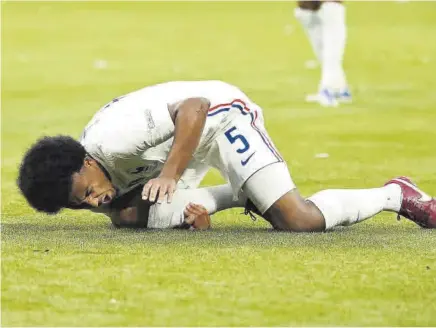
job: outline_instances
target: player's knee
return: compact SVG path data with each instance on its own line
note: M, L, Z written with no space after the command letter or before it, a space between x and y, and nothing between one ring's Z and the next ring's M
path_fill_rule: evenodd
M319 220L320 219L316 216L304 214L297 216L293 217L288 221L292 222L290 230L294 232L319 232L324 230L325 228L325 224Z
M307 202L300 196L296 190L291 192L290 192L280 198L264 215L267 219L272 224L275 229L280 230L296 232L314 232L323 231L325 228L325 224L323 216L313 203Z
M285 217L284 223L285 221L286 230L297 232L317 232L325 230L325 223L321 219L318 214L314 212L311 208L306 208L309 206L305 206L297 211L290 213L284 213Z

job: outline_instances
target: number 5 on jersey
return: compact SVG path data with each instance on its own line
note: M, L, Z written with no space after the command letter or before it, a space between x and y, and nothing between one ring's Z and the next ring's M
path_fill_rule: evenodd
M242 144L242 148L239 148L235 151L237 151L237 153L241 154L247 151L250 147L250 146L247 140L243 135L239 134L235 126L225 132L225 135L231 144L234 144L237 140L238 142L239 139ZM233 136L232 134L233 132Z
M250 146L247 140L243 135L239 134L235 126L225 132L225 135L228 140L231 144L233 144L239 140L242 145L243 146L237 149L237 153L242 154L249 150ZM245 167L248 162L253 156L255 152L251 154L246 158L242 160L241 161L241 165Z

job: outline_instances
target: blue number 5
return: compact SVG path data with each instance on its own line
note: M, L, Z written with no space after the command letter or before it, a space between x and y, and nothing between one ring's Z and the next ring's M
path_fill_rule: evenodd
M241 154L247 151L249 148L250 147L248 142L244 136L240 134L232 135L232 131L233 133L236 129L236 127L233 127L231 128L225 132L225 135L231 144L235 143L238 139L242 142L243 146L242 148L237 149L237 152Z

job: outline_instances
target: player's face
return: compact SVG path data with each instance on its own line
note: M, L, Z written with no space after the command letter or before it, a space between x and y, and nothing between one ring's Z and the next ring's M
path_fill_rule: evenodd
M105 174L96 161L92 159L86 158L83 166L81 170L73 175L73 182L70 200L71 204L77 206L88 206L97 207L103 204L110 203L116 194L115 188Z

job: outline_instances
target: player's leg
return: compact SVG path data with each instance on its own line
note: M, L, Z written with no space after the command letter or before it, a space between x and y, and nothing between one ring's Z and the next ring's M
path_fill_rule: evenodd
M436 200L423 192L409 180L403 177L391 180L384 187L367 189L332 189L321 191L306 199L301 197L292 181L284 163L276 163L258 170L244 183L243 190L265 219L269 221L275 229L299 232L311 232L327 230L336 226L349 225L361 222L383 211L395 212L426 228L436 228Z
M106 205L91 209L94 212L103 214L109 217L115 227L132 228L147 228L150 204L151 203L142 201L141 193L143 185L141 185L121 196L117 197L110 203Z
M116 227L143 228L172 228L182 225L186 216L184 213L190 203L194 204L198 204L205 208L206 212L210 215L226 209L239 207L244 208L247 200L246 196L242 195L235 200L231 185L220 185L211 187L188 189L177 189L174 195L171 203L164 202L162 204L143 201L141 195L142 187L137 188L127 194L117 198L106 208L101 210L100 213L107 215ZM185 183L190 182L185 179Z
M322 49L323 45L322 40L322 35L321 20L318 14L318 10L321 4L321 1L298 1L298 6L294 9L294 14L301 24L309 40L316 57L321 65L322 61Z
M382 211L392 211L407 217L422 226L436 227L436 201L427 196L408 182L401 181L390 182L382 188L362 189L334 189L322 191L305 200L300 196L285 164L268 135L263 125L261 109L251 103L251 109L244 104L243 115L232 121L232 125L220 136L215 139L216 151L219 155L218 168L228 176L234 191L242 190L262 215L277 229L300 232L307 231L321 231L340 225L348 225L360 222L377 214Z
M308 199L303 199L295 188L283 193L283 188L276 186L281 182L290 180L289 173L283 168L275 167L272 171L267 167L254 174L244 185L244 190L257 208L262 212L262 216L272 224L276 229L298 232L322 231L340 225L349 225L360 222L375 215L383 210L399 212L401 207L402 192L400 186L391 184L380 188L353 190L349 189L336 190L332 189L319 192ZM265 200L263 196L266 188L276 199L272 198Z
M346 33L345 8L342 1L330 1L326 0L315 6L304 6L300 5L306 1L301 2L295 12L296 16L300 21L304 27L311 41L312 45L317 44L317 49L322 49L318 53L320 54L319 59L321 66L321 78L318 94L306 96L306 100L310 102L318 102L324 106L336 106L339 102L351 102L351 94L348 87L345 74L343 67L343 59L346 41Z
M254 173L250 175L241 188L265 219L269 221L276 229L293 231L297 232L320 231L339 225L346 225L359 222L376 214L383 210L400 211L402 192L398 185L389 185L381 188L357 190L328 190L320 192L305 200L298 192L284 161L273 162L274 156L278 151L274 148L272 152L270 147L274 147L263 125L260 120L257 128L268 141L269 146L256 141L256 133L251 133L240 124L238 128L248 135L253 146L263 159L270 159L271 163L264 166L265 160L258 163L259 167L253 166ZM238 162L232 158L226 163L240 176L244 176L244 170L238 167ZM225 144L221 147L225 150ZM227 149L226 153L232 153Z
M276 229L280 230L301 231L320 231L324 230L324 220L322 215L318 209L312 204L306 202L299 194L291 178L286 165L284 162L276 162L261 168L254 173L244 184L242 189L254 206L257 211ZM253 209L248 206L248 210Z
M159 205L158 203L151 205L148 217L148 228L170 228L179 226L184 224L186 218L185 211L190 203L201 205L209 215L229 208L244 207L247 198L243 195L238 198L234 198L232 188L229 184L202 188L197 188L199 184L210 167L205 163L192 160L179 181L171 203L165 202Z
M342 1L323 1L318 13L322 26L322 40L323 44L322 65L321 92L329 93L333 96L338 96L340 101L351 101L351 96L349 91L343 66L343 58L345 49L347 33L346 26L346 9Z
M256 211L262 215L277 229L299 231L318 231L324 228L323 217L316 207L306 204L300 197L290 176L286 165L268 135L263 125L262 110L253 103L247 104L241 102L241 116L234 118L222 135L217 136L210 151L210 159L213 165L222 172L223 176L227 177L233 189L235 196L243 194L253 203ZM294 216L300 220L297 222L292 220ZM294 196L289 198L289 194Z
M210 187L194 189L177 189L174 194L172 202L170 203L155 204L151 205L148 217L148 228L170 228L182 225L185 221L185 216L184 212L190 203L202 205L206 210L209 215L213 214L220 211L231 208L244 207L247 199L244 195L236 199L234 198L231 185L220 185Z

